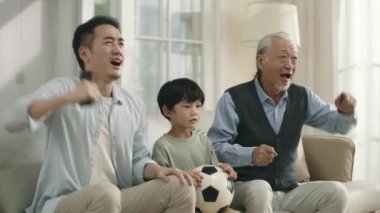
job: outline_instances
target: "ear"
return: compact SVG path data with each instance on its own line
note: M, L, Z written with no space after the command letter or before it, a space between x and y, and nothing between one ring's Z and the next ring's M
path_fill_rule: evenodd
M78 49L78 54L84 63L87 62L88 62L90 54L90 52L89 48L84 46L80 46Z
M262 55L258 54L256 57L256 64L258 68L262 70L264 65L266 61L266 58Z
M171 116L172 111L165 105L163 105L163 110L162 108L163 112L163 113L165 116L170 118Z

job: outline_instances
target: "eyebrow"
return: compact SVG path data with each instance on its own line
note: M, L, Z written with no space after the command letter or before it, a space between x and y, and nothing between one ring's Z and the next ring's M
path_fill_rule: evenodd
M110 36L103 37L103 40L111 40L115 41L116 40L120 42L120 41L123 42L124 42L124 39L122 37L116 38L111 36Z

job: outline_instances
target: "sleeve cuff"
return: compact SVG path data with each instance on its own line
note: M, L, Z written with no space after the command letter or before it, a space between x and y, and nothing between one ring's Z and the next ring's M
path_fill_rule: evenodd
M146 165L146 164L150 163L157 164L156 162L149 158L145 158L139 161L134 167L135 180L134 179L135 184L140 184L144 182L145 182L143 175L144 173L144 169Z
M240 162L238 163L240 167L241 166L253 166L252 157L252 153L255 148L256 147L243 147L240 151L240 155L239 160Z
M41 123L40 121L36 120L35 120L28 115L28 117L29 127L30 131L34 132L35 131L40 127Z

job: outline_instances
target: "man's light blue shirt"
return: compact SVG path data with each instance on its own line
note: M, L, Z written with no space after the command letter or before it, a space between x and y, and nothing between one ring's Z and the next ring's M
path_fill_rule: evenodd
M39 123L44 122L47 128L47 138L45 155L32 205L27 209L27 213L36 212L52 213L60 199L66 195L88 185L92 171L94 157L101 127L103 104L99 101L88 105L68 104L51 113L41 121L31 121L28 112L28 108L32 102L66 94L74 90L79 83L79 78L57 78L43 85L33 94L20 100L5 113L4 118L5 127L10 131L19 131L33 128L33 122ZM143 182L143 171L146 163L156 163L149 158L150 154L144 144L147 140L147 125L142 102L117 85L114 85L112 102L110 114L110 131L111 157L116 173L119 188L126 188Z
M235 110L235 105L230 94L226 91L220 99L217 105L214 121L208 132L208 135L212 141L219 160L230 164L234 167L248 166L252 164L252 154L254 147L243 147L238 144L234 144L233 142L237 136L237 129L239 122L239 118ZM324 130L331 133L339 133L344 134L350 131L357 124L355 113L349 115L345 115L338 112L336 108L320 99L317 95L307 88L305 88L307 93L308 103L307 115L305 123L307 125ZM276 133L278 133L282 123L283 117L286 107L286 102L288 95L286 90L277 104L263 90L257 78L255 78L254 82L257 93L268 120Z

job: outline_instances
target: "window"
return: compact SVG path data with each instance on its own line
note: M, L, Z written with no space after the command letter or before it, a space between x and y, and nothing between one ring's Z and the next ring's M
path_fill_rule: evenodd
M95 0L94 7L94 14L97 15L110 15L109 0Z
M169 80L182 77L188 77L195 81L205 90L206 85L205 80L208 75L213 75L213 69L207 69L207 75L205 72L207 66L204 62L210 57L206 54L211 50L205 42L212 34L205 27L206 20L211 18L206 18L206 10L211 7L210 1L194 0L183 0L179 1L165 0L134 0L134 24L133 41L134 45L133 72L133 77L134 89L144 100L149 113L156 113L158 110L156 101L156 97L159 89L163 83ZM214 62L212 59L209 64Z
M339 27L338 62L338 69L337 76L339 89L349 92L354 95L357 101L357 105L356 109L358 120L358 125L356 129L356 148L354 174L354 178L363 179L376 180L380 178L380 168L379 166L380 158L378 154L380 150L380 110L380 101L378 97L380 96L380 51L378 47L380 44L380 27L376 24L380 17L380 2L376 0L354 1L356 0L347 0L342 2L340 10L341 18Z

